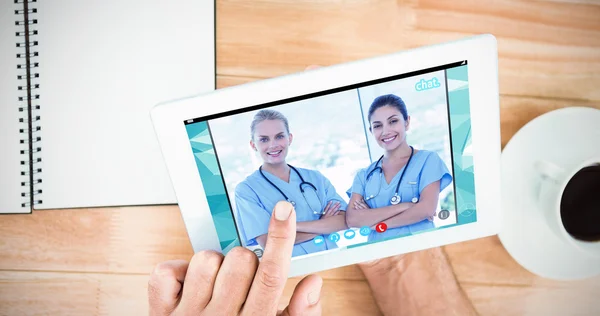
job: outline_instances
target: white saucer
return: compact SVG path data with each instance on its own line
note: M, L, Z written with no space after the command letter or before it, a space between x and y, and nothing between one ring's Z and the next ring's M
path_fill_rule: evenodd
M534 161L543 158L558 165L567 166L580 163L584 159L600 152L600 110L592 108L570 107L553 111L540 116L529 122L513 136L502 152L502 197L503 223L499 238L506 250L518 263L531 272L542 277L559 280L576 280L600 275L600 258L580 251L565 240L560 239L557 234L549 229L543 216L549 216L550 210L540 210L536 199L538 176L533 167Z

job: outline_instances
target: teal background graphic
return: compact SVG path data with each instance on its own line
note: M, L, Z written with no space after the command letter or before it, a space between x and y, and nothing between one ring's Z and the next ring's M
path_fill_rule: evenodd
M222 250L225 254L235 246L240 246L240 244L225 187L220 171L209 131L209 128L206 122L198 122L198 123L186 125L186 129L190 144L192 148L196 163L213 219Z
M448 89L448 96L450 120L452 151L455 183L456 191L457 223L454 225L459 225L474 222L476 221L476 205L472 148L471 127L470 104L469 94L468 75L467 65L447 69L446 73L446 77Z

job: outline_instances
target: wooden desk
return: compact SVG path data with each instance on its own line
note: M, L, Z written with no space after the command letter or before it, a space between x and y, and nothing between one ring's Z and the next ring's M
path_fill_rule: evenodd
M497 37L499 46L502 140L503 146L518 129L532 119L546 112L566 106L588 106L600 108L600 1L556 0L525 1L509 0L491 2L470 0L338 1L259 0L243 1L217 1L217 58L218 88L300 71L310 64L331 65L481 33L492 33ZM10 215L0 217L0 315L58 314L93 315L97 314L134 315L147 314L146 291L148 275L157 262L177 258L190 258L192 252L177 206L38 211L30 215ZM481 315L600 315L600 278L575 282L556 282L536 277L519 266L505 251L495 236L445 247L460 283ZM367 284L357 267L351 266L320 273L324 278L324 315L369 315L378 313ZM296 283L295 279L288 283L285 301Z

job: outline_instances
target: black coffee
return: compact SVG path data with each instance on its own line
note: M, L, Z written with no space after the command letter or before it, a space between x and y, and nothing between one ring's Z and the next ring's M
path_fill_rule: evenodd
M584 241L600 241L600 164L586 167L575 174L568 183L563 193L561 201L560 210L562 221L565 228L568 233L575 238Z

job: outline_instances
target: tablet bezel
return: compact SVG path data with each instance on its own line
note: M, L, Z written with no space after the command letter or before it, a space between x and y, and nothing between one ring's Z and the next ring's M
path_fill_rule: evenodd
M220 244L186 132L184 121L290 98L406 73L418 71L464 60L468 62L469 91L472 132L472 142L477 220L470 223L350 249L339 249L293 258L289 276L295 276L413 251L460 242L497 234L501 225L500 188L500 161L501 151L497 53L497 44L494 36L485 34L456 41L418 48L387 55L318 69L216 90L208 93L162 103L151 109L151 116L183 218L194 252L209 249L221 252Z

